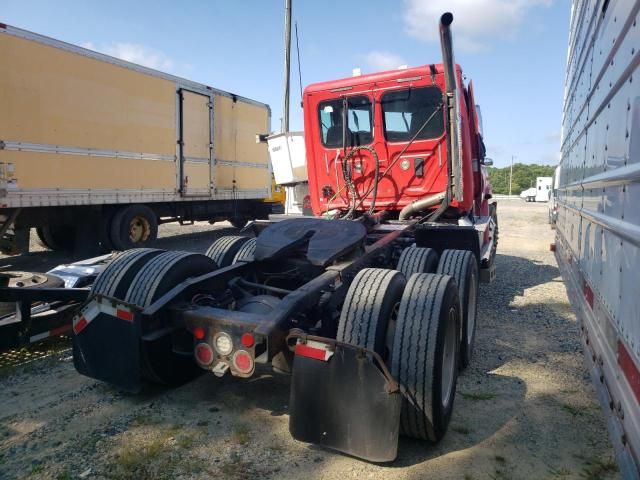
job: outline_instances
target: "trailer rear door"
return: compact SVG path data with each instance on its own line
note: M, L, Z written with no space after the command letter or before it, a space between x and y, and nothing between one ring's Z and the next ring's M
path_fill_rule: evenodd
M178 137L180 165L178 171L178 189L183 196L210 196L214 180L212 176L212 144L213 104L210 96L180 88L178 92L178 101L179 105L178 114Z

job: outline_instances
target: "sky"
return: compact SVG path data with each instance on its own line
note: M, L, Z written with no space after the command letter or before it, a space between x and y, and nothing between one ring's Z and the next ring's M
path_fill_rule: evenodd
M476 100L481 106L487 155L495 160L495 166L507 166L512 162L554 164L559 160L560 129L570 10L570 0L325 0L321 1L293 0L293 20L298 27L303 85L351 76L353 68L359 68L364 73L396 68L402 65L414 66L441 62L440 48L437 40L439 16L447 10L455 14L452 29L456 62L460 64L467 78L473 80ZM269 104L272 109L272 130L279 130L281 117L284 47L284 0L135 0L82 0L0 0L0 22L18 27L145 65ZM294 36L291 85L291 130L302 130L299 81Z

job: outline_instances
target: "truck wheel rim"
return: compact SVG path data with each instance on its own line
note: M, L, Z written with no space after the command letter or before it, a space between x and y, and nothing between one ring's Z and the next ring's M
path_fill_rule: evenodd
M442 405L445 409L448 406L451 399L451 394L453 386L455 365L456 343L456 312L452 307L449 312L445 335L442 362L441 388L442 396Z
M147 241L150 235L151 228L148 220L144 217L140 216L136 216L130 221L129 230L129 237L132 243L136 244L141 243Z
M475 275L472 275L470 279L470 289L468 297L467 312L467 335L466 342L467 340L467 345L471 345L475 326L476 316L476 301L477 283L477 279Z

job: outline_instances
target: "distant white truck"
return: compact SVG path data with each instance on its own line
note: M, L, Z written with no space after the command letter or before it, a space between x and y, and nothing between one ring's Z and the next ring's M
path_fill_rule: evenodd
M550 197L551 188L553 181L553 177L537 177L536 182L536 187L532 187L528 189L521 192L520 197L529 202L547 202Z

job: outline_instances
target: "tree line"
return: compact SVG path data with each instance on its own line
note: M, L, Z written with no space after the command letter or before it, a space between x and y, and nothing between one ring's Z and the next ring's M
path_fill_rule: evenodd
M553 176L556 166L533 164L528 164L516 163L513 166L512 195L519 195L522 191L535 186L537 177L549 177ZM489 178L493 189L493 193L498 194L509 194L509 184L510 166L501 168L493 167L488 167Z

